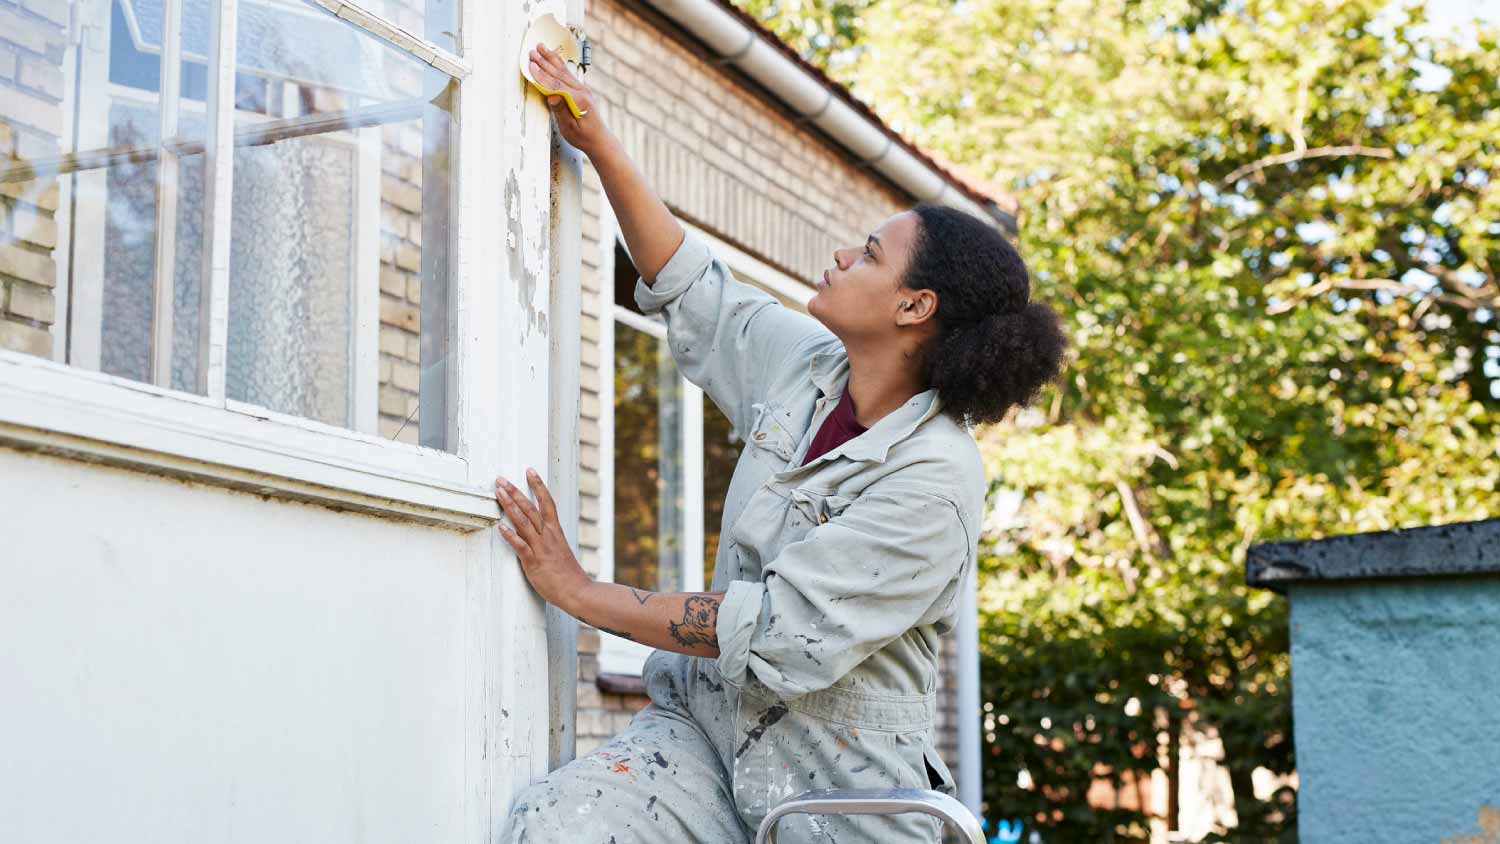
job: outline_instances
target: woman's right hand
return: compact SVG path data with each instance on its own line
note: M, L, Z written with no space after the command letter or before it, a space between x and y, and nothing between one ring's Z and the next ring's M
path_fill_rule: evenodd
M560 55L538 43L530 52L530 72L535 80L547 89L568 91L582 114L581 118L574 116L561 95L548 95L547 100L563 138L586 155L591 156L610 136L603 122L593 93L586 84L575 75Z

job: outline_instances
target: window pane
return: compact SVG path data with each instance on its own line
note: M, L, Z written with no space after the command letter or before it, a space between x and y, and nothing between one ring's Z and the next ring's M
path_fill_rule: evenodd
M703 556L704 564L704 583L707 587L713 583L714 566L719 545L725 499L743 444L733 429L732 424L706 395L703 402L704 444L703 468L704 540Z
M450 52L458 53L456 34L459 30L458 0L359 0L362 7L399 25L404 29Z
M453 83L448 77L314 6L241 4L238 44L235 169L226 389L229 398L432 447L447 448L446 367L448 348L448 247Z
M180 39L164 54L160 33L153 44L140 38L125 4L52 2L29 7L35 14L6 16L0 53L13 58L17 71L0 80L0 149L9 157L0 168L0 200L6 225L0 229L0 347L55 358L81 367L184 389L196 389L197 293L195 256L199 254L200 222L176 200L202 159L190 142L201 141L202 116L162 127L162 79L184 79L184 62L171 61L176 74L163 74L163 64L179 53ZM171 283L158 285L157 263L171 262ZM167 374L155 378L152 361L158 354L170 364ZM156 309L158 287L172 296L171 308Z
M681 588L683 517L681 394L680 378L664 341L623 323L615 324L614 473L614 581L652 591L675 591Z

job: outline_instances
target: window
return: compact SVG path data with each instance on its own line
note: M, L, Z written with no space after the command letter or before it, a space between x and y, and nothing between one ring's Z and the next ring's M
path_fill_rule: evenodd
M743 443L719 408L676 369L666 343L666 325L660 315L644 316L633 301L638 274L623 247L615 247L613 334L602 339L608 346L601 358L607 370L612 367L612 397L604 410L612 416L602 428L607 432L603 448L612 462L603 475L608 486L601 509L605 516L604 577L650 591L703 591L710 587L720 538L723 502ZM812 291L728 245L695 229L741 280L762 287L790 307L802 310ZM600 668L607 673L638 674L649 649L630 641L604 635L601 646Z
M10 156L0 167L0 193L5 229L0 229L0 347L207 399L212 404L262 417L280 415L451 451L448 392L449 266L457 77L455 0L389 0L378 5L329 0L60 0L0 11L0 144Z

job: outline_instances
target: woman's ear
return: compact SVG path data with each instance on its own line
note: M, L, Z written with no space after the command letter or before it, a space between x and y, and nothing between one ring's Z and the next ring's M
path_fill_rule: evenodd
M937 294L930 289L902 291L897 307L896 316L896 325L918 325L931 319L935 316L937 308Z

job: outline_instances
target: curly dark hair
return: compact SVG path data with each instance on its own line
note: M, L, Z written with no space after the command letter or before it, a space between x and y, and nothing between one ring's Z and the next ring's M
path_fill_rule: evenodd
M1031 403L1044 385L1057 377L1067 344L1056 313L1046 304L1030 301L1030 276L1018 252L1000 231L971 215L953 208L923 203L913 208L920 221L902 286L914 290L930 289L937 293L939 333L922 352L929 385L937 390L945 413L967 425L1000 421L1012 407Z

